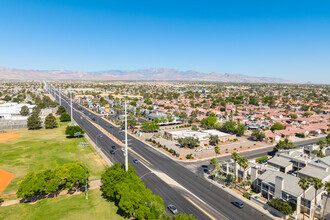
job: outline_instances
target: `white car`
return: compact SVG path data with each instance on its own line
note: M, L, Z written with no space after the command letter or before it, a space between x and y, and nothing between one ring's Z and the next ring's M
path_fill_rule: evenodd
M125 149L125 148L121 148L121 149L124 153Z
M206 150L210 150L214 148L210 146L206 148Z
M202 152L202 149L199 148L194 151L198 152Z

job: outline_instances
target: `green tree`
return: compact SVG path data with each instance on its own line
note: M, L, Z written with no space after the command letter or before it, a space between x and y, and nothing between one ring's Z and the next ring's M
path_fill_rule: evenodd
M272 131L277 130L281 130L285 129L284 125L280 124L282 123L276 122L272 125L271 129Z
M216 146L215 146L214 150L216 154L216 155L220 154L220 147Z
M317 194L318 190L322 188L323 184L321 179L317 178L313 177L315 178L312 178L312 183L311 183L313 186L315 190L314 205L314 209L313 218L311 219L315 219L316 208L317 200Z
M297 115L296 114L292 114L291 112L290 117L293 119L297 119Z
M141 126L141 129L147 132L154 132L154 131L159 129L159 124L157 122L153 121L149 121L147 122L143 122Z
M192 125L191 130L196 131L200 130L199 129L196 125Z
M117 204L119 209L127 218L146 219L158 219L165 214L164 206L163 205L163 200L159 196L153 195L149 188L147 190L144 184L136 175L134 168L130 164L128 168L128 172L125 172L125 168L116 163L114 165L106 169L101 178L102 184L102 189L105 197L113 201Z
M173 122L174 120L174 116L171 114L168 114L166 115L167 119L168 122Z
M50 113L47 117L46 115L45 122L45 128L48 129L52 129L57 127L57 124L56 119L54 115Z
M247 130L246 126L242 125L243 124L238 124L236 129L236 133L241 136L244 135L246 128Z
M20 111L20 114L23 116L27 116L29 113L29 108L28 107L24 105L24 107L23 105Z
M217 121L217 117L212 115L211 115L206 118L202 119L201 123L203 128L207 129L214 128L216 125Z
M179 117L182 122L184 122L187 118L187 113L185 111L181 111L179 114Z
M61 114L63 115L60 116L60 121L62 122L66 122L71 121L71 118L69 114L65 112Z
M129 104L133 106L137 106L137 103L134 101L130 102Z
M259 130L258 129L254 129L252 132L251 136L255 138L257 139L255 140L261 141L265 138L265 134Z
M35 106L34 108L33 106L32 113L33 114L39 115L41 110L38 106Z
M32 115L28 117L27 121L27 125L28 129L37 129L41 128L41 118L36 114L32 114Z
M235 153L232 153L231 157L235 162L235 181L237 181L237 176L236 172L237 162L238 161L240 157L238 153L234 152ZM235 186L236 188L236 183Z
M82 136L85 132L81 127L77 126L71 126L69 125L66 127L65 134L71 136L69 137L73 137L75 133L80 132Z
M317 144L319 147L319 155L317 156L322 157L322 151L323 149L327 144L325 140L319 140L317 143Z
M187 137L183 138L178 138L178 140L177 140L180 145L184 147L186 147L186 146L190 148L193 148L199 146L200 142L198 138L192 137Z
M244 171L243 174L243 184L245 190L245 172L248 167L249 163L247 159L248 158L239 157L238 162L240 166L241 167L242 167Z
M327 193L326 201L324 206L323 211L322 218L320 219L324 220L325 211L327 206L328 199L330 195L330 181L329 181L325 183L324 187Z
M209 137L209 141L210 145L212 145L216 146L219 142L220 141L218 135L210 135Z
M221 127L221 129L222 129L228 132L235 132L236 130L236 122L234 121L228 121L224 123Z
M308 189L310 184L305 178L301 178L298 183L301 188L303 191L303 197L304 201L303 210L303 220L304 220L305 212L305 200L306 202L305 197L305 193L307 189Z
M59 115L63 115L61 114L66 113L66 111L65 107L61 105L61 106L58 107L56 114Z
M284 141L279 141L274 148L274 150L275 152L281 149L293 149L298 147L296 146L286 138Z
M210 163L213 167L214 170L217 164L217 159L216 158L212 158L210 161Z

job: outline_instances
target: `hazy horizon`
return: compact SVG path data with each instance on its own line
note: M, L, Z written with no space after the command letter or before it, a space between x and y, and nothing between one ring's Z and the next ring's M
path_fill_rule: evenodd
M165 68L185 71L192 70L204 73L216 72L221 74L230 73L250 76L280 78L299 82L330 83L330 41L330 3L326 1L311 2L305 1L284 1L268 2L260 1L248 2L244 1L226 2L212 1L208 2L192 1L127 1L123 2L98 0L94 1L86 0L49 1L45 2L33 0L21 1L4 0L0 4L2 34L0 36L0 66L18 69L63 70L90 72L108 70L131 70L155 68Z

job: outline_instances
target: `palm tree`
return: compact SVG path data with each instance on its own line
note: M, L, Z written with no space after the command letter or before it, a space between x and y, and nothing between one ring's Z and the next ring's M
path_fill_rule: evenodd
M243 175L243 179L244 189L245 191L245 171L248 167L249 162L248 162L247 158L240 157L238 160L238 162L241 168L242 167L244 170Z
M210 163L213 167L214 170L217 164L217 160L218 159L214 158L210 160Z
M214 150L216 154L216 155L220 154L220 147L216 146L215 146Z
M322 157L322 149L326 146L326 142L324 140L320 140L316 143L319 145L320 150L319 151L319 155L317 156Z
M235 162L235 172L234 170L235 174L234 172L235 178L235 183L237 180L237 173L236 175L237 167L237 161L238 161L240 157L238 153L234 152L235 153L232 153L231 157ZM235 184L235 189L236 187L236 182Z
M317 191L322 188L323 184L321 179L317 178L313 177L315 178L312 178L312 184L315 190L314 207L314 212L312 220L313 218L314 220L316 211L317 195Z
M328 182L326 182L325 185L325 189L327 192L327 196L323 211L322 218L322 220L324 220L324 217L327 204L328 198L330 195L330 181Z
M301 178L298 183L301 188L303 191L304 204L303 207L303 220L304 220L305 212L305 191L309 188L310 184L305 178Z

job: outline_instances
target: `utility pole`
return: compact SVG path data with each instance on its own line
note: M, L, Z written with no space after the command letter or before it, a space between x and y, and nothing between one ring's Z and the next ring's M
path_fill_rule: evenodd
M127 136L127 111L126 98L125 100L125 170L127 173L128 169L128 151Z
M61 90L59 86L59 102L61 106Z
M72 90L70 94L71 108L71 125L75 125L73 123L73 117L72 104Z

